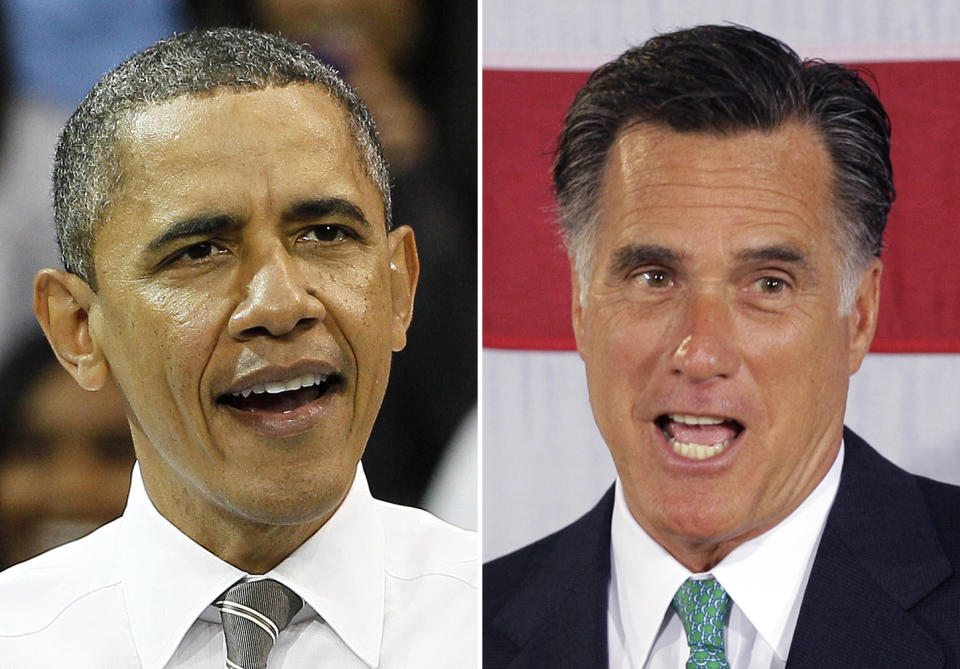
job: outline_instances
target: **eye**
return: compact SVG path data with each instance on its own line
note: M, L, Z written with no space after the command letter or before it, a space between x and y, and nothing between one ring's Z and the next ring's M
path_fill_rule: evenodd
M637 279L647 286L653 288L665 288L672 285L672 279L666 271L662 270L646 270L636 275Z
M762 277L754 282L755 285L760 292L769 295L775 295L783 292L787 289L788 285L786 281L777 277Z
M200 260L225 252L225 250L212 242L202 242L186 247L174 256L172 260L178 260L182 259L195 261Z
M318 225L310 228L300 237L304 240L329 243L342 241L351 236L350 231L341 226L335 225Z

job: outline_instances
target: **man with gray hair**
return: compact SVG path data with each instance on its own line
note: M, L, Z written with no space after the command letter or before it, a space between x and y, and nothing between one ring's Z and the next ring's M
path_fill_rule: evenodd
M960 488L913 476L893 466L842 424L850 374L858 369L874 335L879 301L882 235L893 197L889 120L875 95L856 72L833 63L802 61L783 43L741 26L704 26L657 36L595 71L574 99L559 140L552 174L572 269L574 334L585 366L593 415L616 464L617 481L596 507L573 525L484 567L484 665L488 667L734 667L942 667L960 664Z
M111 374L123 394L138 462L124 516L84 538L0 574L0 663L4 667L415 667L474 666L476 659L476 543L474 537L421 511L377 502L371 497L359 461L385 392L392 352L403 348L419 270L413 232L391 224L389 179L374 125L361 101L333 70L284 39L244 30L224 29L172 36L131 57L98 83L69 120L59 142L54 177L55 216L65 270L43 269L35 280L35 313L60 361L82 387L96 391Z

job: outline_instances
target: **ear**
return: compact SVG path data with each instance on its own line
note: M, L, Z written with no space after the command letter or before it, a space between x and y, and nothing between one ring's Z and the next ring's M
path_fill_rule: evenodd
M570 268L571 298L572 324L578 352L581 351L581 343L583 340L583 308L581 296L581 288L579 275L575 268L572 258L571 257Z
M880 288L883 265L876 257L862 275L857 290L854 306L849 317L850 352L849 363L849 374L855 373L859 368L870 346L876 329L880 297Z
M390 277L392 308L392 351L400 351L406 346L406 333L412 318L414 298L420 270L419 259L416 247L414 232L409 226L400 226L388 232L388 240L391 248L390 267Z
M94 304L96 296L84 280L73 274L54 269L44 269L37 273L34 282L34 312L61 365L71 374L80 386L88 390L99 390L108 378L109 368L106 360L90 333L90 311Z

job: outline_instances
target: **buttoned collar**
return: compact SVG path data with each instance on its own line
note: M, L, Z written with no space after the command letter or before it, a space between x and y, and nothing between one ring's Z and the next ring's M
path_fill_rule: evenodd
M765 533L738 546L710 572L724 588L749 621L782 661L787 657L806 583L823 528L839 484L843 458L843 444L828 472L810 495L783 521ZM677 561L636 523L626 503L621 482L617 479L611 525L612 581L631 666L644 666L662 626L674 595L686 579L705 575L693 574Z
M137 465L133 473L129 498L121 523L121 537L118 558L125 599L135 643L145 669L160 669L170 659L188 630L220 593L248 574L227 563L186 536L157 511L147 496ZM295 620L314 612L337 633L347 646L370 667L378 666L384 615L384 531L379 511L371 495L360 464L350 490L335 514L311 537L265 576L287 585L305 600L305 610Z

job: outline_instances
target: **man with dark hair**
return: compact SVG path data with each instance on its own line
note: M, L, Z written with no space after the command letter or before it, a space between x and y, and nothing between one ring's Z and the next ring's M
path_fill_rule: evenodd
M112 375L124 398L138 462L124 516L85 538L12 568L0 576L0 663L5 667L262 667L271 666L470 667L476 658L475 537L417 510L380 503L371 498L359 461L383 398L392 352L404 348L419 268L412 230L391 225L389 179L375 128L362 102L334 71L291 42L252 31L222 29L172 36L133 56L99 82L67 123L58 146L54 178L55 216L65 270L43 269L35 280L35 313L61 363L82 387L95 391Z
M617 468L617 482L594 509L569 527L484 567L484 665L488 667L944 667L960 663L960 489L899 471L842 424L849 376L857 370L874 335L879 298L882 234L894 194L889 153L889 121L877 98L856 72L835 64L801 60L783 43L743 27L703 26L658 36L593 72L568 112L555 157L554 184L572 269L574 333L585 366L593 414Z

